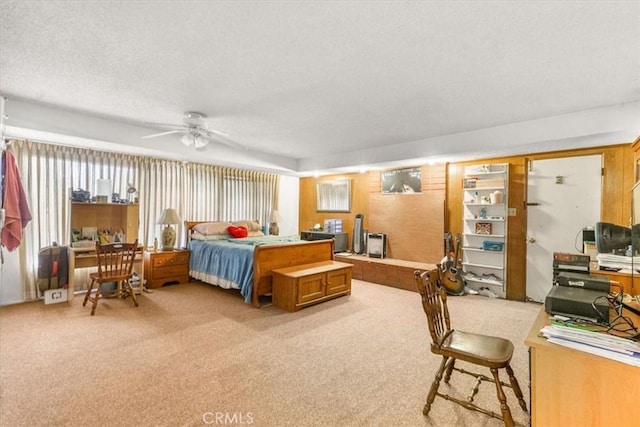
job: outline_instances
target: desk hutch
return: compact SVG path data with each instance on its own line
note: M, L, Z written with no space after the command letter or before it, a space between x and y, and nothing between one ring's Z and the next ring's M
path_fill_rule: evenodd
M82 228L94 227L98 230L107 230L112 234L119 231L123 232L125 241L132 242L138 239L139 221L139 204L71 202L70 223L71 231L77 230L82 233ZM73 297L75 286L74 272L75 268L96 267L96 256L93 248L74 248L71 243L69 254L69 285L68 300L71 301ZM136 261L136 265L141 265L141 255ZM73 236L69 240L73 243Z

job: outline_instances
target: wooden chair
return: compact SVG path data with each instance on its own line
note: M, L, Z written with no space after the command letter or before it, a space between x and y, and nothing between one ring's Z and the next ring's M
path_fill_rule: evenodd
M97 272L90 274L91 283L84 297L83 305L84 307L89 299L92 303L91 315L94 315L99 299L104 297L103 295L102 284L112 282L117 283L117 296L121 298L125 298L130 295L137 308L138 304L135 293L130 282L133 275L133 265L138 245L137 239L134 243L116 243L101 245L96 243L97 264L98 268ZM91 296L94 285L96 285L95 295Z
M527 413L527 407L521 390L510 364L514 348L510 340L451 329L446 290L441 283L439 264L437 269L423 272L417 271L414 274L417 286L422 298L423 308L427 318L429 331L432 339L431 352L442 356L442 360L429 391L423 414L428 415L436 396L452 401L468 409L477 411L502 420L506 426L514 426L514 421L503 390L503 386L512 388L523 411ZM438 391L444 373L444 382L448 384L453 370L476 377L476 381L468 398L464 401ZM500 403L502 415L477 406L473 401L482 381L494 382L496 389L497 397ZM467 371L455 366L458 360L490 369L492 377ZM504 368L509 378L510 385L500 381L498 371Z

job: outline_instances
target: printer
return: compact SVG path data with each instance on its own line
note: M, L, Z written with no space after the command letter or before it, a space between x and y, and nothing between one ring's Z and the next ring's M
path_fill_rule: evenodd
M609 305L606 297L609 293L610 283L608 279L589 275L589 274L570 272L560 272L557 277L557 285L553 285L545 299L545 311L550 314L556 314L574 318L579 318L596 322L609 320Z

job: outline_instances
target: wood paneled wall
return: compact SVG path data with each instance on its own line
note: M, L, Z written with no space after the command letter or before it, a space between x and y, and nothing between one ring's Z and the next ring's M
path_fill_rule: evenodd
M635 162L632 148L631 143L601 147L487 159L479 159L474 161L422 167L422 194L381 194L380 172L358 174L336 175L319 178L303 178L300 182L300 230L305 230L329 218L344 219L344 231L348 232L351 240L355 214L364 213L364 226L371 232L388 234L388 257L428 263L438 263L443 256L443 232L448 231L455 233L462 232L462 179L464 167L471 164L484 163L510 163L509 179L508 206L516 209L516 215L509 218L507 241L507 299L524 300L526 296L526 194L528 161L532 160L602 154L603 163L601 220L628 226L631 216L630 190L635 183ZM315 183L319 180L331 180L339 178L348 178L352 180L352 212L342 214L319 213L315 211Z
M307 230L317 223L324 224L324 220L334 218L343 220L344 231L349 233L349 246L351 244L355 215L361 212L364 216L364 228L373 233L385 233L388 239L387 257L429 263L438 263L443 256L444 206L446 183L446 165L422 166L421 171L422 194L381 194L380 171L357 174L348 174L327 176L320 178L301 178L300 183L300 215L299 226L300 230ZM351 178L352 200L352 208L350 213L338 213L316 212L316 183L320 181Z

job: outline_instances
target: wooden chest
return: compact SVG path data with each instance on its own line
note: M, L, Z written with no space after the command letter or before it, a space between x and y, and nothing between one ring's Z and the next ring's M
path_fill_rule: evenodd
M335 261L324 261L313 263L273 270L273 305L288 311L296 311L304 307L351 293L351 264Z

